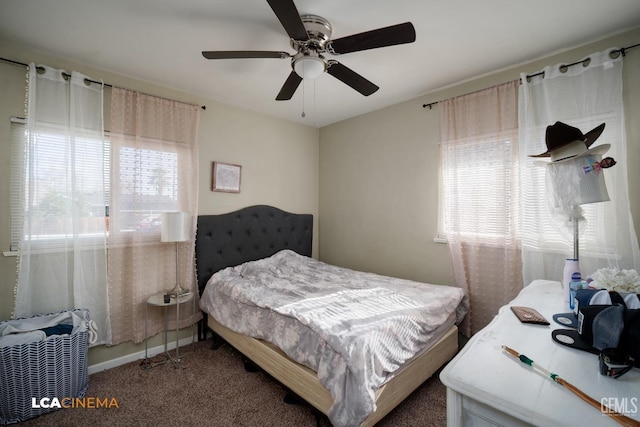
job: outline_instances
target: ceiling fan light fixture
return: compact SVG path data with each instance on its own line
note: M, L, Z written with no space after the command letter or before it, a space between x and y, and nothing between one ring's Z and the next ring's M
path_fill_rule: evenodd
M293 66L294 70L298 75L304 79L315 79L324 73L326 66L324 60L319 57L315 56L304 56L294 61Z

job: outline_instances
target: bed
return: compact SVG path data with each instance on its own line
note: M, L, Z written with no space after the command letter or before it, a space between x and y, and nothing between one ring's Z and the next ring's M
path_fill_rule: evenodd
M430 328L428 344L405 360L384 379L369 380L352 371L353 362L349 362L337 348L340 344L336 337L323 335L309 316L296 317L310 298L300 301L286 300L282 302L277 298L255 301L256 305L245 323L234 316L248 309L244 296L234 299L238 289L251 288L254 283L247 281L254 268L266 265L267 271L280 270L280 263L275 268L269 263L282 262L288 278L308 269L326 268L320 262L311 258L313 233L313 216L306 214L294 214L269 206L259 205L220 215L199 215L196 242L196 269L202 307L205 311L206 327L225 340L298 396L328 416L334 425L353 425L370 426L379 421L444 364L454 356L458 349L456 325L466 313L468 299L465 294L457 303L445 303L455 308L440 316L440 323ZM369 294L374 303L385 289L376 286L373 290L358 287L346 290L356 303ZM303 357L294 346L287 345L292 336L305 338L298 342L312 342L309 348L318 349ZM374 384L369 392L372 402L367 402L367 396L359 396L349 384L359 385L361 381ZM351 401L344 401L350 393L357 395L357 415L349 415L345 410L353 410ZM337 291L317 298L327 300L330 307L340 306L336 299ZM222 284L227 280L239 287L226 293ZM414 286L415 282L389 278L394 284ZM274 337L266 335L266 330L280 331L280 335ZM270 284L283 282L281 277L268 278ZM345 269L328 265L341 276ZM450 287L423 284L441 291ZM253 326L257 325L271 325L262 332ZM402 302L410 305L418 293ZM370 273L356 272L368 280ZM320 288L333 286L329 279ZM353 334L353 327L349 326L344 333ZM374 362L371 371L376 371L378 362ZM346 312L353 307L345 304ZM397 297L395 293L383 296ZM220 303L217 308L211 304ZM340 384L336 389L335 380Z

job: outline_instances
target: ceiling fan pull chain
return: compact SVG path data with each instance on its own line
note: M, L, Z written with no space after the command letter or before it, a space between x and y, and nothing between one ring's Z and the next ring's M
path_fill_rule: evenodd
M302 112L301 117L304 118L306 117L305 110L305 87L306 85L303 79L302 86ZM303 66L304 68L304 63Z
M316 82L314 79L313 84L313 115L314 127L316 124L316 116L317 118L316 109Z

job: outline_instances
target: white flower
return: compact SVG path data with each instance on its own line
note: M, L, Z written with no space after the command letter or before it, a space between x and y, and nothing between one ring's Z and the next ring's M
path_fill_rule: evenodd
M589 276L593 281L590 285L591 287L607 289L623 293L640 293L640 275L637 271L632 269L628 270L623 269L623 270L608 268L603 268L598 270Z

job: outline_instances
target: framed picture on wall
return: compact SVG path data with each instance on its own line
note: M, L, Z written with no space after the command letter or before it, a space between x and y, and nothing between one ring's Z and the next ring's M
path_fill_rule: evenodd
M241 179L241 165L218 162L214 161L212 167L212 191L235 193L240 193Z

